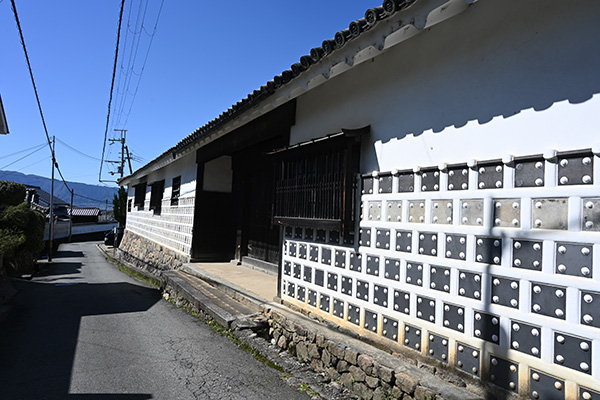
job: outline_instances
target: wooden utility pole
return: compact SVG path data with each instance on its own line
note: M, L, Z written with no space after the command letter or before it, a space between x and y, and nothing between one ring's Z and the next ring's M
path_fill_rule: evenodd
M72 242L72 234L73 208L73 204L74 190L71 190L71 196L70 209L69 228L69 242Z
M52 163L51 182L50 210L49 231L49 240L48 261L51 262L52 260L53 247L54 225L54 170L56 161L55 160L55 138L53 135L52 140L51 159Z

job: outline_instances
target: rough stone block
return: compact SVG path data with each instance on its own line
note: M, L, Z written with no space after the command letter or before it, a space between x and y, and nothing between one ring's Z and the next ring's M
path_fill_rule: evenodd
M348 372L342 374L340 378L341 383L344 388L351 389L354 381L352 376L353 375Z
M395 372L395 378L396 386L398 386L401 391L409 395L413 394L419 382L418 380L403 372Z
M392 369L385 366L379 365L377 369L377 374L379 378L383 381L387 383L391 383L394 375L394 371Z
M355 365L357 364L358 352L355 350L351 348L347 347L344 352L344 360L351 364Z
M368 388L365 384L361 383L355 382L353 386L353 392L357 395L362 399L367 400L371 400L373 396L373 391Z
M378 387L379 385L379 379L375 377L367 376L365 379L365 381L368 387L372 389L374 389Z
M314 358L320 358L321 356L320 350L318 346L314 343L310 343L308 346L308 351L309 357Z
M364 382L366 377L366 373L360 368L358 366L352 365L349 367L349 371L352 376L353 380L356 382Z
M357 361L357 365L366 373L370 375L373 369L373 359L369 356L365 354L362 354L358 356Z
M329 367L325 372L328 377L331 381L333 381L337 380L340 376L339 372L334 368L333 367Z
M340 360L337 364L336 368L339 373L348 372L349 370L350 365L347 361L343 360Z
M296 350L297 358L301 361L305 361L309 360L308 349L308 348L305 343L301 342L298 342L296 346Z
M436 395L436 393L432 390L423 386L417 386L414 392L414 396L415 400L431 400L435 399Z

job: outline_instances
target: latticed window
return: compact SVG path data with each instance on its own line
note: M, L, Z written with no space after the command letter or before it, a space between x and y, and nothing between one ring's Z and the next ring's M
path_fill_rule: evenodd
M150 210L154 211L154 213L160 213L164 190L164 180L160 180L151 184L151 193L150 206Z
M139 209L143 209L144 207L145 198L146 194L146 186L147 186L146 182L144 182L134 186L135 191L134 198L134 206L138 207Z
M359 169L359 137L355 130L351 134L345 132L308 144L302 144L274 152L279 158L276 175L275 222L282 225L338 230L344 235L350 235L354 229L356 192L356 175Z
M181 176L180 176L173 178L172 183L171 204L171 206L177 206L179 202L181 183Z

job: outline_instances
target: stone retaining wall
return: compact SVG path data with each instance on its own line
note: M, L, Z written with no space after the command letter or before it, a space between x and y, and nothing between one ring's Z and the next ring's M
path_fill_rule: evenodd
M350 390L362 400L377 399L430 400L453 399L467 400L488 397L491 393L478 384L474 386L468 386L466 382L459 377L442 370L437 370L429 364L422 364L401 354L390 354L362 343L346 344L356 339L348 337L346 341L342 335L326 334L327 328L309 327L305 321L299 322L268 306L264 306L260 310L269 323L269 335L272 343L294 355L300 360L310 365L314 370L323 372L333 381L337 381L345 388ZM503 393L497 393L501 396L516 397Z
M121 260L133 265L138 268L148 271L155 275L160 276L160 272L166 270L174 270L178 269L185 263L189 262L189 257L165 247L155 242L134 233L128 230L125 230L123 238L119 247L115 253L117 259Z

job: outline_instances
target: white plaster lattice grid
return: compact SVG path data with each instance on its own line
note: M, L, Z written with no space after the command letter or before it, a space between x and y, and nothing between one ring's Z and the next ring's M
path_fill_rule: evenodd
M284 246L282 292L284 298L336 322L369 335L376 335L466 372L486 379L505 389L535 398L597 399L600 393L600 160L590 149L550 155L466 163L461 165L377 173L362 178L362 209L357 251L336 241L315 240L313 230L305 236L287 231Z
M127 229L137 234L180 253L189 256L191 252L192 235L194 212L194 197L180 198L179 206L170 206L170 199L163 200L161 206L161 210L160 214L156 214L148 209L149 201L145 201L145 206L143 210L136 210L127 214Z

